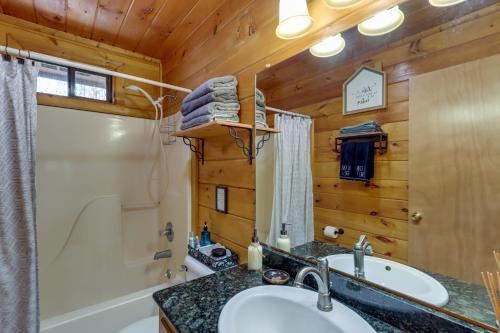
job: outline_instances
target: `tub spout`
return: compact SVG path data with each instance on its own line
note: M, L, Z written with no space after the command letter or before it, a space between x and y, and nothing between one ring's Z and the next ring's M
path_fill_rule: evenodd
M169 258L173 255L172 254L171 250L166 250L162 251L157 251L154 255L154 260L156 260L164 258Z

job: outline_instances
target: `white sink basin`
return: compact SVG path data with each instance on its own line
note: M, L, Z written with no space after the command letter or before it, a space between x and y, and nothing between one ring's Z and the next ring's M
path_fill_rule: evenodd
M425 302L438 306L443 306L448 303L449 297L447 290L436 280L430 276L414 268L392 261L370 256L365 256L365 278L369 281ZM327 257L330 267L348 274L354 275L354 259L352 254L342 254L338 255L332 255Z
M306 332L351 333L356 332L371 333L376 333L369 324L355 312L333 299L333 310L329 312L324 312L317 309L316 305L318 294L312 291L288 286L260 286L243 291L231 298L224 307L219 319L218 327L219 333L253 333L257 332L274 333L302 333Z

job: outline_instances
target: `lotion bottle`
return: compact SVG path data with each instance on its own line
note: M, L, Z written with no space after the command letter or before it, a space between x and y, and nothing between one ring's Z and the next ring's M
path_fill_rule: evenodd
M262 247L259 242L256 229L254 229L253 238L252 236L252 241L248 248L248 269L250 270L261 271L262 269Z
M286 227L286 223L281 223L282 227L280 232L280 236L277 241L277 248L287 252L290 252L291 244L290 240L287 234Z

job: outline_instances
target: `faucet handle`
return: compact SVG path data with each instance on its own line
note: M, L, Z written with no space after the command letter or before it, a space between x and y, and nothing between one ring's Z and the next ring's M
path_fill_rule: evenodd
M360 250L364 247L363 246L367 241L367 236L363 234L361 234L357 243L354 244L354 250Z
M373 252L373 248L371 244L367 244L367 246L365 248L365 254L368 255L373 255L374 251Z

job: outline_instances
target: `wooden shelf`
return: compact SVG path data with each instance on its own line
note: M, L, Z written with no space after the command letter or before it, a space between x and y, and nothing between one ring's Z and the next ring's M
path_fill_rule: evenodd
M196 138L201 139L227 134L228 132L227 127L231 127L237 129L242 129L251 130L253 126L249 125L240 123L219 121L213 121L194 127L185 130L174 132L173 136L179 137L192 138Z
M272 128L256 127L256 135L259 136L267 134L267 133L274 134L280 133L280 130L278 129Z

